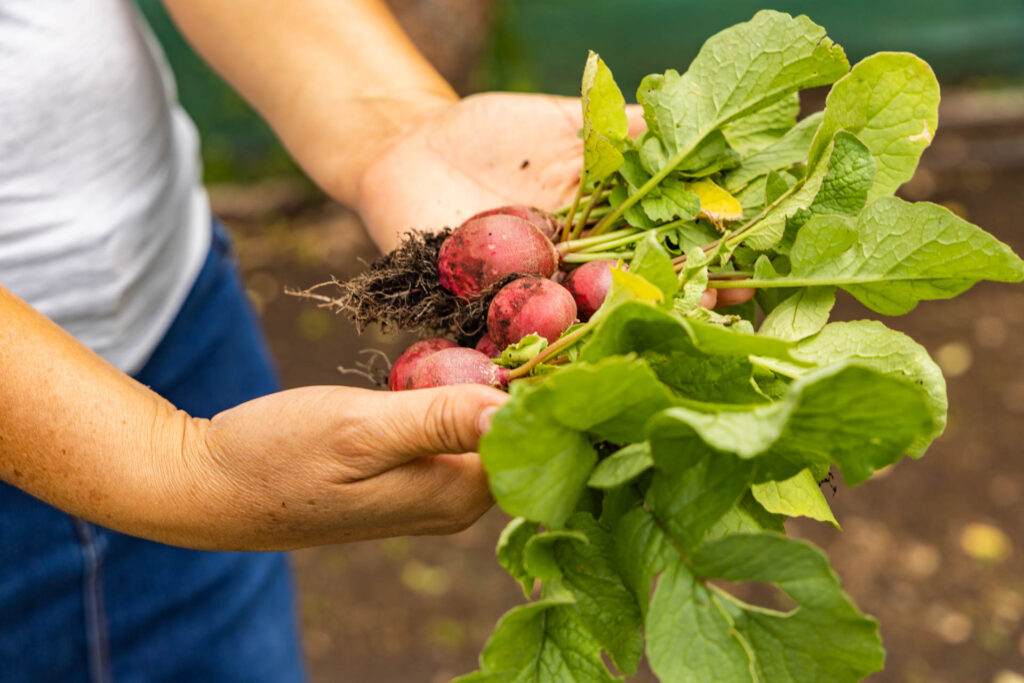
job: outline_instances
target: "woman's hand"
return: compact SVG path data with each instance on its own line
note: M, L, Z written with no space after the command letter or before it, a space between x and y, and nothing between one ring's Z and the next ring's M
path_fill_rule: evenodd
M582 169L582 142L578 134L583 124L580 99L537 94L488 93L468 97L434 110L391 138L362 172L353 203L383 252L394 247L400 234L411 228L432 229L456 225L479 211L509 204L526 204L551 211L572 201ZM636 105L627 108L633 135L644 129L641 109Z
M341 387L313 387L290 390L253 400L206 420L192 418L101 359L47 319L0 286L0 479L76 516L128 534L179 546L217 550L271 550L405 534L449 533L468 526L492 504L476 448L493 410L507 399L505 393L478 385L388 393Z
M381 392L342 387L311 387L291 390L256 399L220 414L200 430L193 444L189 478L197 483L195 502L209 509L210 521L205 541L210 547L273 550L401 535L454 533L470 525L493 504L476 448L494 410L508 398L503 392L481 386L470 385L401 392Z

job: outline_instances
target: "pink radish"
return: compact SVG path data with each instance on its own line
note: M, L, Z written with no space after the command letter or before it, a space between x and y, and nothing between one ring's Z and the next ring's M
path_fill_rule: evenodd
M445 338L430 338L416 342L407 348L399 357L392 366L389 377L388 388L393 391L405 389L417 365L425 358L441 350L458 346L452 341Z
M459 347L443 349L423 359L415 368L408 384L407 388L416 389L459 384L482 384L500 388L507 385L509 370L496 365L484 354L473 349Z
M490 338L489 334L485 334L477 343L475 347L476 349L491 358L497 358L501 355L502 349Z
M540 230L548 239L553 241L559 229L558 223L553 216L534 207L519 205L511 205L488 210L472 216L469 220L494 215L506 215L515 216L528 221Z
M576 306L568 290L549 280L538 278L520 278L504 286L493 299L488 310L487 323L489 336L501 349L516 342L530 334L535 333L553 343L576 319Z
M568 274L564 282L564 286L571 294L577 306L579 316L582 321L588 320L603 303L612 284L611 268L616 264L616 260L607 259L585 263Z
M439 279L443 287L460 298L471 300L476 299L489 287L511 274L528 276L549 277L556 271L559 258L553 244L533 225L524 219L507 215L493 215L469 220L456 229L442 244L438 260Z

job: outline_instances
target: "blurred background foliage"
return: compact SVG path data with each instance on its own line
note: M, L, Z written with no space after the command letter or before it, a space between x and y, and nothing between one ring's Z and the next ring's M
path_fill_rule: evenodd
M728 3L691 0L461 0L390 0L399 20L436 66L463 93L492 89L576 94L587 49L599 51L628 95L645 74L671 68L683 71L708 35L748 18L765 5L753 0L732 0ZM960 83L993 87L1024 79L1024 2L1017 0L902 0L890 3L879 0L796 0L774 2L771 8L795 14L807 14L845 48L852 63L876 51L899 50L914 52L931 64L943 84ZM164 47L177 77L181 101L196 122L202 135L207 182L244 181L270 176L293 175L299 173L272 133L244 101L196 57L174 27L159 0L137 0Z

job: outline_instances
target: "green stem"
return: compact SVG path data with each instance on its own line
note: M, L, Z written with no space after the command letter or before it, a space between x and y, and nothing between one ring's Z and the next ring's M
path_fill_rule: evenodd
M792 278L787 276L768 280L745 279L741 280L717 280L708 284L709 288L723 289L734 288L773 288L819 286L830 285L857 284L872 283L880 282L877 278L850 278L839 280L831 280L827 282L811 279Z
M531 359L521 366L511 371L509 375L509 381L528 375L537 365L542 363L546 360L554 357L564 349L570 346L580 339L593 328L595 322L593 320L583 325L573 332L557 340L538 355Z
M681 150L674 155L665 166L640 187L635 194L631 195L610 214L595 226L596 235L602 233L606 226L620 217L655 187L665 178L691 153L696 149L705 136L702 136L691 144L688 148Z
M739 277L749 278L753 275L752 271L719 271L717 272L709 272L708 276L709 280L726 280Z
M634 235L643 231L636 228L628 228L601 235L572 240L565 242L560 242L556 247L560 253L571 253L595 246L599 246L607 242L615 240L628 235Z
M576 250L581 253L586 253L595 248L604 251L629 244L642 238L645 233L653 231L658 236L668 233L687 221L680 219L659 227L641 231L591 247ZM613 233L609 233L606 237Z
M577 188L577 191L563 227L560 241L568 241L570 232L583 192L583 187L582 170L581 173L581 178Z
M574 228L572 229L570 237L572 239L578 238L589 218L591 212L594 208L604 188L608 178L604 178L599 183L590 197L583 212L582 217Z
M570 253L562 257L562 263L584 263L606 259L617 259L628 260L633 258L635 252L631 251L621 252L611 251L607 252Z

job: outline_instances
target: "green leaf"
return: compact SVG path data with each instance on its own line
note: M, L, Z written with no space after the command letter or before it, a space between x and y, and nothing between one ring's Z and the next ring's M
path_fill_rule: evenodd
M795 18L785 14L766 10L757 13L750 21L728 28L707 40L684 76L673 71L645 77L636 93L650 130L661 139L671 158L667 165L674 168L696 149L701 140L713 131L778 102L800 89L831 83L847 71L849 66L843 51L825 36L824 30L803 16Z
M652 669L661 681L688 682L722 681L730 683L757 682L751 668L746 644L739 638L730 615L715 603L711 595L687 567L680 557L672 559L658 581L645 621L648 659Z
M554 551L563 576L562 584L574 595L581 619L595 639L610 656L618 669L627 674L634 674L643 652L643 639L640 632L641 618L640 611L634 596L627 588L613 563L615 550L612 535L589 515L578 513L569 518L568 527L585 538L586 543L565 540L555 543Z
M524 549L527 542L539 532L539 525L520 517L516 517L510 521L500 535L496 550L498 561L515 580L521 584L525 596L529 597L534 585L534 576L526 570L524 556Z
M733 331L720 325L683 319L660 309L638 302L626 302L613 309L595 330L581 352L581 359L592 362L611 355L650 351L665 354L675 351L692 352L696 350L705 355L736 356L761 356L792 360L789 351L791 344L780 340Z
M726 174L723 181L726 188L732 191L736 191L747 185L756 178L763 176L772 171L777 171L807 161L812 141L824 115L820 111L808 116L794 126L774 144L748 157L744 157L742 165Z
M850 133L838 132L830 143L823 158L810 166L806 177L797 183L759 218L751 221L750 233L743 242L754 249L764 251L775 247L782 239L789 219L812 206L821 196L822 200L820 207L856 205L859 196L863 206L863 177L873 172L870 151Z
M763 403L768 400L760 391L753 380L754 366L746 356L718 356L674 351L667 354L645 353L644 358L660 380L685 397L694 401L717 403Z
M815 334L824 327L835 302L835 286L805 287L778 304L766 317L758 331L759 335L768 336L789 341L796 341Z
M827 171L817 194L808 209L813 214L831 214L845 216L856 216L866 203L876 172L875 163L870 151L861 141L851 134L841 131L835 134L834 143L834 150L830 158Z
M694 193L688 190L686 185L683 181L672 178L666 178L661 184L642 198L640 206L652 221L661 222L668 222L677 218L688 219L695 217L700 209L700 198Z
M811 150L811 164L823 154L828 141L835 132L845 130L857 136L870 150L876 165L876 175L868 195L869 200L892 194L900 185L911 177L921 154L931 141L936 129L939 98L939 85L930 67L921 59L909 53L879 53L863 60L833 86L827 98L823 122Z
M781 481L770 481L752 485L751 489L754 497L767 511L792 517L803 516L829 523L839 529L839 526L824 496L816 479L808 469L804 469L789 479Z
M785 533L785 516L769 512L748 492L742 499L709 528L705 536L705 540L720 538L728 534L745 533L754 533L762 531L774 531L780 533Z
M791 253L792 271L787 281L790 286L838 285L871 309L883 314L896 315L910 311L922 300L950 298L965 291L980 280L1018 282L1024 279L1024 264L1009 247L979 228L956 216L943 207L925 202L912 204L896 198L885 197L870 203L858 217L855 226L841 217L821 216L813 218L799 231ZM768 286L776 286L785 280L775 280Z
M676 313L685 315L698 307L708 283L708 266L710 259L699 246L691 246L687 251L687 258L678 277L679 283L679 291L673 302L673 309Z
M558 526L571 514L597 457L589 439L579 431L568 427L536 409L528 389L509 401L494 415L491 428L481 440L480 452L494 497L505 512ZM560 375L553 375L544 383L557 379ZM542 389L543 383L534 389Z
M675 554L674 549L650 512L642 508L635 508L621 517L615 524L613 530L615 563L625 584L635 596L642 614L646 616L650 598L651 585L655 576L662 571Z
M776 171L772 171L765 177L764 198L764 206L773 204L781 197L792 187L792 183L788 181L789 176L780 174Z
M556 557L555 550L558 543L589 543L586 535L580 532L568 530L548 530L529 539L524 548L523 556L525 569L533 576L546 581L562 578L562 573L560 564Z
M617 680L606 669L601 658L599 646L583 624L578 613L573 607L571 597L559 596L513 608L502 617L480 657L482 673L488 676L482 680L506 683L523 683L541 680L554 683L592 683L613 682Z
M799 604L794 610L784 613L748 605L716 588L713 600L731 615L737 636L747 644L751 663L758 680L788 683L802 683L806 681L827 681L839 683L858 681L883 667L884 657L876 621L860 613L842 590L824 555L810 544L774 534L734 534L708 542L693 555L691 568L694 575L703 579L774 583ZM693 585L684 578L683 585Z
M685 321L696 346L705 352L714 355L753 355L785 359L790 357L791 344L784 341L742 332L719 325L694 321Z
M775 144L796 125L796 119L800 109L799 96L796 92L779 100L773 104L758 110L723 127L723 132L731 147L741 154L745 163L747 158Z
M643 472L652 467L654 463L650 450L650 445L646 442L639 442L624 447L603 460L595 467L587 483L590 487L602 489L610 489L630 482Z
M943 433L947 419L946 384L940 369L930 357L926 349L907 336L876 321L833 322L825 326L819 334L798 344L792 353L795 357L822 365L848 360L856 361L882 373L909 381L921 387L925 394L933 425L932 430L914 440L908 450L908 456L917 457L923 455L930 442Z
M537 355L547 347L548 343L546 339L534 333L523 337L520 341L505 348L502 352L500 357L493 362L507 368L514 368L528 361Z
M506 512L557 527L563 524L575 507L597 458L588 433L600 439L621 443L643 441L645 424L649 416L674 403L672 396L643 361L630 357L615 357L595 364L579 363L546 378L543 382L519 391L494 415L491 428L481 441L480 450L493 495Z
M663 246L653 232L649 232L638 242L633 259L630 263L630 273L642 277L662 291L663 298L662 303L670 306L673 298L679 286L679 281L674 269L672 260Z
M867 479L873 471L894 463L919 436L931 433L933 426L925 396L917 385L879 373L866 367L842 363L810 372L792 383L782 401L743 410L730 409L707 413L681 407L667 409L649 421L650 434L670 432L682 441L688 429L709 447L747 459L757 458L758 480L786 479L808 466L838 464L848 484L855 485ZM660 465L657 441L651 439L655 459Z
M674 170L674 174L687 178L702 178L716 173L722 170L734 168L739 164L739 155L728 143L721 131L714 130L702 139L697 146Z
M714 450L694 436L693 431L666 420L657 423L650 436L656 468L645 501L674 540L687 552L700 545L708 529L742 498L752 482L754 467L752 463L729 453Z
M584 185L600 182L619 169L624 159L619 148L628 133L628 121L625 111L625 101L608 68L596 53L590 52L584 71L581 91L583 112L584 169L583 180Z

